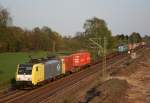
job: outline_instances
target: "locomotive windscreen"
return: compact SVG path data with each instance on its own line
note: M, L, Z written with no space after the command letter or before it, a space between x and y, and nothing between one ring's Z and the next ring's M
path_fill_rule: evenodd
M32 65L28 64L21 64L19 65L18 74L23 74L30 75L32 72Z

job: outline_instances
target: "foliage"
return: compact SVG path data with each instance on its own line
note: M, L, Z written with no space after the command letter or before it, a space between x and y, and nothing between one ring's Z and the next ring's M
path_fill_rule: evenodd
M150 45L150 36L146 35L143 37L143 41Z
M88 37L93 37L91 38L96 37L110 37L111 35L111 33L108 29L105 21L101 19L94 17L95 18L89 19L87 20L84 25L85 33Z
M127 36L129 35L120 34L119 36L119 34L115 36L116 40L118 45L123 44L128 44L129 37Z
M47 50L52 51L53 45L54 40L56 42L55 46L57 51L59 48L61 43L62 37L57 33L50 30L50 28L47 27L47 29L49 29L49 31L47 30L43 30L44 26L42 29L38 28L35 28L31 31L24 30L18 27L0 27L0 52L10 52L27 51L32 51L43 50Z
M0 56L0 86L2 85L9 84L11 79L15 77L15 75L17 64L22 63L24 63L28 61L29 60L29 56L30 54L33 58L42 57L43 57L47 55L47 52L43 52L42 51L38 52L27 52L11 53L1 53Z
M43 28L36 27L32 30L25 30L19 27L11 26L11 27L7 25L8 22L11 17L6 8L0 7L0 52L11 52L30 51L39 51L41 50L54 52L67 50L68 51L74 51L83 49L87 49L92 52L92 53L97 55L96 53L98 50L98 48L94 47L93 46L89 40L91 38L95 38L99 39L99 38L103 40L105 36L107 43L107 50L110 51L118 45L121 44L127 44L128 42L133 43L137 43L141 41L142 39L139 33L133 32L130 36L122 34L121 35L113 36L111 35L111 31L109 30L105 21L105 20L94 17L90 19L86 20L83 26L84 30L84 32L77 32L75 36L65 36L63 37L58 33L54 31L50 28L46 26L42 27ZM97 40L96 42L100 43L103 47L103 41Z
M138 43L142 41L142 39L139 33L134 32L130 35L129 40L129 42L133 44L134 43Z
M140 34L136 32L132 32L134 33L130 33L132 34L128 36L129 35L119 34L121 35L116 35L115 38L117 42L118 45L123 44L133 43L131 44L135 43L138 43L142 41L142 38Z
M12 20L10 16L8 11L6 11L8 10L2 7L0 7L0 27L6 27L9 23L10 25L11 20Z
M6 8L0 7L0 52L11 52L28 51L34 51L45 50L54 51L61 50L62 38L59 33L56 32L51 30L50 28L45 26L40 29L39 27L36 27L32 30L31 31L27 30L23 30L23 29L19 27L11 26L8 25L11 19L11 18Z
M89 39L92 38L96 39L96 43L97 42L101 44L102 47L104 42L104 37L106 38L107 44L106 46L108 50L112 49L114 46L115 42L114 39L115 41L114 37L111 36L111 31L108 29L105 21L101 19L95 17L93 18L86 20L83 27L86 30L83 32L78 32L75 37L74 37L70 40L74 42L74 46L79 49L87 49L91 52L93 57L98 57L98 53L96 52L100 49L94 46L93 45ZM100 40L97 40L98 39Z

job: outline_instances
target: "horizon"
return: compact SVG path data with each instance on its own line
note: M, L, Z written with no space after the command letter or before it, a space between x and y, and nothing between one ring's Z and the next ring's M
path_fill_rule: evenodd
M29 0L31 1L23 0L22 1L16 0L11 1L7 0L1 0L0 4L10 12L10 16L12 17L14 26L18 26L25 29L31 30L35 27L39 27L46 26L50 27L53 30L61 34L62 35L74 35L77 33L75 32L80 32L84 31L83 26L86 20L95 17L105 20L109 29L112 33L112 35L120 34L124 34L129 35L133 32L139 32L142 36L146 35L150 35L150 19L149 21L150 15L150 6L149 8L150 1L148 0L142 0L144 1L138 0L125 0L127 1L119 0L115 0L116 2L113 0L108 1L104 0L88 0L90 1L82 0L64 0L60 1L56 0L55 1L51 0L44 0L46 1L38 0Z

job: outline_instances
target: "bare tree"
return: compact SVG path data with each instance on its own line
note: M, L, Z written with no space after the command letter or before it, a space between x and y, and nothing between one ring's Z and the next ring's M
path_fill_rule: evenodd
M7 9L2 7L1 5L0 7L0 27L4 27L12 24L12 17L11 19L10 14Z

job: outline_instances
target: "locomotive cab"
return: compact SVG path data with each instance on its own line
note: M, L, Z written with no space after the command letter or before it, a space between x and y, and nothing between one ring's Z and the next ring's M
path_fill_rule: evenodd
M22 87L27 86L34 86L40 84L40 82L44 80L44 72L43 67L45 66L41 63L37 63L39 64L19 64L17 69L16 78L16 82L17 86L21 86L19 87L24 86Z
M31 64L19 64L18 67L16 75L16 81L17 85L31 85L32 83L32 69L33 65Z

